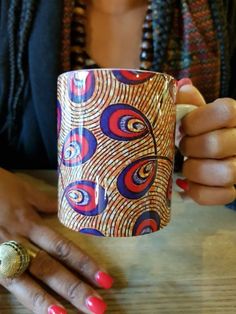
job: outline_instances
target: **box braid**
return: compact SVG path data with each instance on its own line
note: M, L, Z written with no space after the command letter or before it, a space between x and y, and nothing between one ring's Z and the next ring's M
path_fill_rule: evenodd
M7 122L9 142L13 145L17 135L17 132L21 122L20 118L23 110L22 94L25 86L26 64L24 57L26 53L27 44L33 20L37 1L35 0L11 0L8 15L8 26L9 48L10 79L8 103L8 115Z

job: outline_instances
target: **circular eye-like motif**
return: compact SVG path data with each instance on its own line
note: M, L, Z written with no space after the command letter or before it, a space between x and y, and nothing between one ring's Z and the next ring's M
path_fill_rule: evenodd
M100 122L101 128L104 134L109 137L116 140L123 141L128 141L135 140L144 136L148 133L151 127L149 122L147 118L138 110L130 105L124 104L114 104L107 107L102 113Z
M156 231L159 230L160 226L160 218L157 212L153 211L148 211L141 214L141 215L136 221L132 232L133 236L148 234Z
M104 188L92 181L80 180L82 181L77 181L69 184L65 190L65 196L69 204L74 210L80 214L87 216L94 216L99 214L103 212L107 205L108 199Z
M99 236L103 236L104 238L104 234L101 232L95 229L91 228L84 228L80 230L79 231L79 232L85 234Z
M89 98L93 95L95 87L95 77L93 72L91 71L75 71L77 72L72 72L69 76L68 80L69 88L69 96L70 100L76 103L86 102Z
M61 106L59 100L57 100L57 134L59 134L61 127Z
M157 170L157 160L153 157L144 157L144 158L137 160L133 162L125 168L122 171L118 177L117 182L117 187L121 195L129 199L136 199L140 198L145 195L152 185L155 179Z
M91 158L95 152L97 147L97 142L95 137L92 132L85 128L76 128L71 131L66 137L62 152L62 161L65 166L69 166L69 167L78 165L85 162Z
M155 75L156 74L152 72L148 72L125 70L113 70L113 73L117 80L125 84L134 85L143 83L147 81Z

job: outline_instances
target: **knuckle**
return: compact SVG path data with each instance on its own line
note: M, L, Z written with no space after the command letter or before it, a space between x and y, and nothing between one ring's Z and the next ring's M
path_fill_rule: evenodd
M69 285L67 288L67 295L69 299L70 300L72 301L77 299L79 294L80 296L82 293L83 288L84 284L83 285L82 281L78 281L74 283Z
M90 263L91 261L88 255L82 254L80 258L79 259L78 263L78 267L80 271L80 272L85 273L90 267Z
M218 136L217 135L215 132L211 132L202 136L202 150L205 151L206 155L208 155L207 157L221 158L221 150Z
M236 102L234 99L228 98L220 98L222 99L217 99L215 102L216 106L215 109L217 112L217 114L221 120L222 121L227 125L232 126L230 125L235 125L236 119Z
M16 212L18 224L16 228L20 231L18 232L22 234L25 236L29 236L35 225L38 221L36 213L32 210L26 206L21 206Z
M34 311L36 311L42 308L42 306L46 301L46 292L40 291L36 291L38 292L32 292L31 294L32 306Z
M67 260L70 257L71 253L72 245L70 240L59 238L58 237L55 241L54 245L55 249L55 254L56 252L57 257L63 260Z

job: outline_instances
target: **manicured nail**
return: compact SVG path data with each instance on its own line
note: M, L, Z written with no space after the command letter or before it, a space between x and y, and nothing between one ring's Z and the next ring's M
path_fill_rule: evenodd
M177 178L176 183L179 187L185 191L187 191L189 188L189 184L187 180L186 179L182 180L184 179L178 179Z
M193 85L193 84L190 78L183 78L179 80L178 83L178 88L180 88L185 85Z
M108 274L104 272L100 271L96 273L95 278L96 282L103 288L106 289L110 289L112 287L113 283L113 278Z
M49 307L48 310L48 314L67 314L67 311L63 308L57 305L53 305Z
M106 303L101 299L97 297L91 297L93 296L86 298L86 305L89 310L94 314L101 314L105 313L105 311L107 307Z

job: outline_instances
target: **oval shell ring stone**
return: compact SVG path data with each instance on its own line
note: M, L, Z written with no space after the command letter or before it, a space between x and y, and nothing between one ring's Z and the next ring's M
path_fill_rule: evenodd
M30 256L27 250L24 246L19 243L15 241L8 241L10 242L5 242L0 245L0 276L4 278L12 278L20 276L28 267L30 262Z

